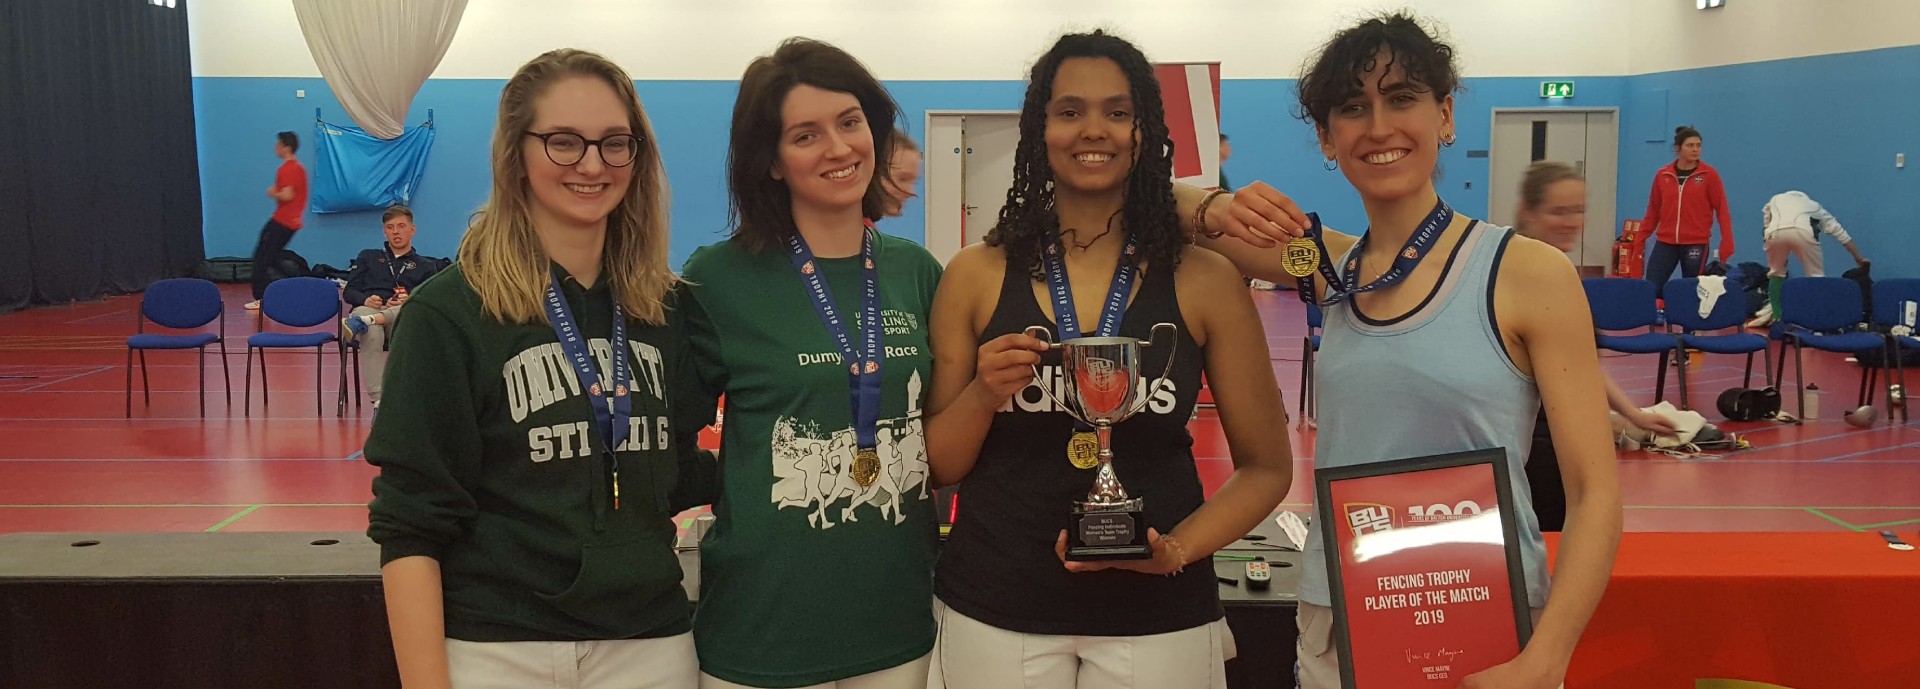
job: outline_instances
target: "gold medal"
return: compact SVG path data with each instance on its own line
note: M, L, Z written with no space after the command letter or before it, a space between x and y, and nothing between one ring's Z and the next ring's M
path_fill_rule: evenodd
M1321 253L1318 244L1305 236L1293 240L1286 245L1283 258L1283 269L1290 275L1297 278L1307 277L1318 269L1321 259Z
M867 487L873 484L878 477L881 469L881 464L875 449L860 448L857 452L851 470L851 476L860 487Z
M1071 438L1068 447L1068 457L1073 466L1079 469L1092 469L1098 465L1098 444L1095 434L1091 432L1075 432Z

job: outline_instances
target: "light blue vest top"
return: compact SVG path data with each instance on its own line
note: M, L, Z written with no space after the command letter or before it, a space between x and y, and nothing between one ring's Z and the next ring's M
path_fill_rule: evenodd
M1502 344L1492 309L1492 283L1512 230L1475 221L1451 256L1432 255L1426 260L1447 260L1446 271L1432 296L1415 311L1395 321L1379 321L1357 312L1350 299L1326 308L1321 351L1316 369L1319 402L1316 468L1339 467L1474 450L1505 448L1530 607L1544 607L1550 585L1543 539L1532 506L1524 467L1541 403L1535 381L1517 370ZM1300 594L1303 602L1331 606L1320 528L1311 528ZM1333 263L1337 270L1348 262L1344 255Z

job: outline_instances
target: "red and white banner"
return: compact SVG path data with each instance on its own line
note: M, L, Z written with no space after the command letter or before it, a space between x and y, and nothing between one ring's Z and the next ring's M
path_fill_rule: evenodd
M1173 175L1175 181L1205 188L1217 186L1220 175L1219 147L1220 63L1157 63L1154 70L1161 84L1165 116L1174 148Z

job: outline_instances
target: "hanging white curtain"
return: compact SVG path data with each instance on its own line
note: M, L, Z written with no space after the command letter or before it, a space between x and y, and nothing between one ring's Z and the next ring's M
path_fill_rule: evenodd
M411 100L440 63L454 37L468 1L464 0L292 0L307 44L321 72L349 116L362 128L377 138L390 140L400 136Z

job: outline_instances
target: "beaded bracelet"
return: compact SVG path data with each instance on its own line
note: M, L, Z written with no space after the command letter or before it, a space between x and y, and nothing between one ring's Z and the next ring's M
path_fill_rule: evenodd
M1211 231L1208 227L1206 220L1206 212L1211 203L1220 195L1228 193L1227 189L1212 189L1203 199L1197 207L1193 221L1195 233L1208 239L1216 239L1224 235L1225 231Z

